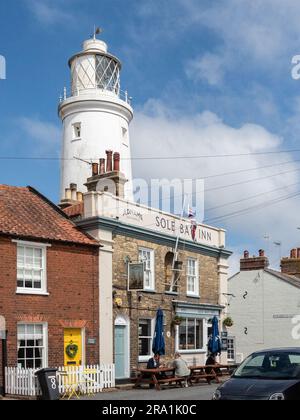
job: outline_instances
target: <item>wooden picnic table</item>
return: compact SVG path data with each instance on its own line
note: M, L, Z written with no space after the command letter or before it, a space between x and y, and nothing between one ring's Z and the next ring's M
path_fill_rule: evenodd
M201 380L206 380L209 386L214 379L217 383L220 383L216 369L219 366L215 365L200 365L198 366L191 366L189 367L191 372L188 381L190 385L193 385L193 382L198 384Z
M236 364L218 364L215 366L217 370L217 374L220 376L223 376L224 374L223 370L224 372L225 370L225 376L228 375L230 376L232 373L234 371L240 366Z
M194 381L195 383L199 383L201 379L205 379L209 385L214 379L218 383L220 383L219 377L225 375L230 375L232 371L238 367L237 365L232 365L216 364L214 365L210 365L192 366L190 367L191 373L189 378L189 382L192 386Z
M183 378L176 377L175 372L175 368L169 368L161 367L163 368L149 369L137 369L138 375L136 379L135 388L141 387L141 384L147 384L155 386L156 390L161 391L161 385L166 384L170 385L174 383L177 385L183 386L182 383L187 379Z

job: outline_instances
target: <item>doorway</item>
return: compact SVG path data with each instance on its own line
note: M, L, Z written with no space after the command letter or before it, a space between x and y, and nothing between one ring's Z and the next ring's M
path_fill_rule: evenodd
M81 366L83 361L82 330L80 329L64 329L64 366Z
M123 318L117 318L115 325L115 359L116 379L125 379L130 377L129 367L130 363L129 344L129 325L127 321Z

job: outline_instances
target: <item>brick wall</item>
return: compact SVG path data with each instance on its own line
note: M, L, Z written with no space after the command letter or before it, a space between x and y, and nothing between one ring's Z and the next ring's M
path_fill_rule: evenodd
M219 304L219 294L218 263L217 258L181 250L178 260L183 261L183 274L179 283L178 295L172 295L165 293L165 258L168 253L173 251L171 248L154 243L147 242L136 239L115 235L114 240L113 273L113 284L116 296L122 298L122 307L118 309L115 305L114 312L115 318L119 315L128 317L130 321L130 327L131 370L138 366L138 323L140 318L154 318L159 307L164 310L166 326L165 330L171 332L171 337L166 337L166 354L170 356L174 353L175 343L175 331L171 324L174 315L173 300L179 300L193 303L214 304ZM156 293L136 292L127 292L127 276L125 259L128 257L134 262L138 262L138 251L141 246L155 251L155 273ZM193 298L187 297L186 290L186 262L189 257L197 259L199 264L200 280L200 298Z
M0 237L0 314L5 316L8 330L8 363L11 367L17 364L17 322L43 322L48 324L48 356L49 366L62 366L64 362L64 328L85 328L86 339L91 338L97 338L97 345L86 345L86 362L90 364L98 363L99 341L98 277L98 248L76 245L52 244L47 250L47 279L49 296L16 295L16 269L17 245L8 238Z

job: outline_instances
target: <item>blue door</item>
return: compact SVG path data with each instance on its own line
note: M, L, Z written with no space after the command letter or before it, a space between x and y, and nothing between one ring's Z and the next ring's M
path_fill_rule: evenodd
M127 377L127 366L128 354L126 334L126 326L115 326L115 358L116 374L116 378L118 379L122 379Z

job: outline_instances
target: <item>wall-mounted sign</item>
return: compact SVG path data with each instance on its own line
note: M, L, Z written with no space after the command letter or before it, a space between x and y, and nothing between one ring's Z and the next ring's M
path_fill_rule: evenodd
M227 352L228 350L228 338L222 338L221 342L222 344L222 350L223 352Z
M95 338L89 338L88 341L88 345L96 345L97 341Z
M145 271L144 267L144 263L140 263L136 264L131 262L128 266L128 290L131 291L140 291L144 290L144 275Z

